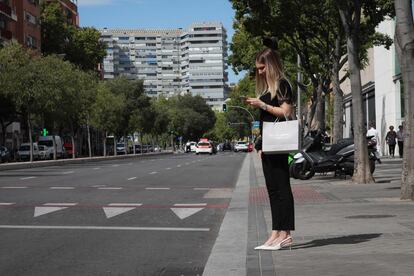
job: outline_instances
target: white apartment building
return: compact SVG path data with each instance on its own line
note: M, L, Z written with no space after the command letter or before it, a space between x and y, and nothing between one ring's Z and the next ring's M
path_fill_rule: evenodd
M103 79L109 79L122 75L132 79L142 79L144 83L144 89L149 96L161 96L170 97L174 95L188 93L201 96L206 99L207 103L215 109L219 109L227 95L227 83L228 79L227 68L227 38L226 31L221 23L194 23L187 29L167 29L159 30L137 29L132 30L114 29L100 29L102 40L107 43L107 54L103 63Z
M374 122L379 133L380 139L380 152L384 155L388 155L388 148L385 141L385 136L391 125L397 130L399 125L402 125L404 120L404 93L398 59L394 44L389 50L382 46L376 46L368 50L368 60L369 64L361 72L362 91L364 103L364 108L365 122L368 128L369 122ZM345 93L344 106L344 137L352 137L352 105L351 90L349 80L340 85ZM377 27L377 31L388 35L394 39L395 27L395 21L391 19L387 19Z

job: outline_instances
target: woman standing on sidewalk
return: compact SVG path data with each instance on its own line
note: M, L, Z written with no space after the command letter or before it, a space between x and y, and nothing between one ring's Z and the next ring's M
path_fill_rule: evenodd
M256 142L256 149L262 161L263 170L266 184L270 200L272 219L272 233L266 242L262 245L255 248L265 250L278 250L284 247L290 247L292 243L292 238L290 235L290 231L294 230L294 201L290 184L289 168L288 163L288 154L262 154L262 148L261 141ZM284 74L281 60L275 46L271 47L259 52L256 57L256 92L257 98L249 98L245 101L252 106L260 109L261 133L264 120L265 122L273 122L277 119L284 121L285 117L291 117L293 112L291 87ZM276 42L270 43L276 46Z

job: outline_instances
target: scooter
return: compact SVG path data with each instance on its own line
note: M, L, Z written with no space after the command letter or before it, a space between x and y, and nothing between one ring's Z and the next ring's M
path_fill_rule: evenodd
M306 180L312 178L317 173L322 173L335 172L335 175L341 174L346 175L353 175L354 167L354 151L355 151L353 139L342 139L336 144L332 145L329 150L324 150L324 141L319 137L323 137L323 132L319 132L315 137L305 138L304 145L300 153L296 154L290 169L292 177L301 179L302 180ZM370 157L370 168L372 174L375 169L375 162L377 158L371 151L369 151Z

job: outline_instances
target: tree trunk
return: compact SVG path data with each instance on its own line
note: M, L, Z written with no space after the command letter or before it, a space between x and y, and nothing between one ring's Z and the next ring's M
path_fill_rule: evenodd
M89 158L93 157L92 156L91 145L91 138L90 131L89 120L88 118L87 125L87 134L88 140L87 138L88 142L88 150Z
M333 63L332 74L331 79L333 87L334 103L334 112L333 135L333 144L337 143L341 139L343 138L343 122L344 124L343 115L343 92L340 87L340 80L339 76L340 66L340 46L341 48L340 42L340 38L337 38L335 45L335 57Z
M353 182L364 184L374 182L370 169L369 162L369 158L366 137L366 127L364 123L363 103L362 98L361 80L359 60L359 46L356 37L353 35L347 37L348 62L349 66L351 84L352 98L352 110L354 133L354 143L355 147L354 158L354 167Z
M395 6L397 22L396 21L395 45L398 56L400 62L402 77L404 85L405 115L404 134L405 132L404 147L404 152L402 174L401 199L409 199L414 200L414 132L414 63L414 27L412 11L412 2L408 0L395 0Z
M311 124L310 129L314 131L323 130L325 130L325 99L322 87L322 84L320 83L317 88L316 97L316 104L315 111Z
M116 137L114 133L113 138L114 152L114 156L117 156L116 143Z
M105 133L105 136L103 140L103 152L104 150L103 154L105 158L107 154L106 153L106 147L107 135L107 131L103 132Z
M32 134L32 130L30 118L30 114L28 114L27 117L28 131L29 135L30 151L30 162L33 162L33 145Z
M53 151L53 160L57 160L57 150L55 138L55 135L52 135Z
M76 150L74 137L74 133L73 132L71 137L72 147L72 159L75 159L76 157Z

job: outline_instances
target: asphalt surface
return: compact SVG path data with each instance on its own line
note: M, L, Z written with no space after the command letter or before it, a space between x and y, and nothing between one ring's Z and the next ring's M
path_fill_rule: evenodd
M0 275L180 275L201 275L217 236L232 195L245 154L227 152L214 155L202 155L186 154L140 159L133 159L7 171L0 172Z

